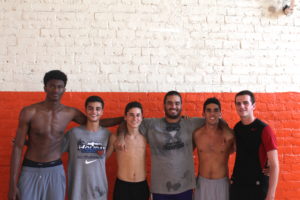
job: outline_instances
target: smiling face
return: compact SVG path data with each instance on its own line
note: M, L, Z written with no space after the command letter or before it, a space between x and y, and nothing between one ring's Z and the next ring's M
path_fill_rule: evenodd
M141 123L143 118L141 109L137 107L132 107L134 108L129 109L127 113L126 113L124 118L127 124L127 126L129 129L138 128Z
M218 105L213 103L211 103L206 105L203 113L203 117L205 118L205 122L210 125L217 125L219 122L220 117L221 119L221 111Z
M87 120L90 122L99 122L100 117L103 115L103 111L102 104L99 102L89 102L86 107L86 112Z
M62 96L65 91L65 83L61 80L52 79L51 81L50 79L44 87L44 91L48 94L46 96L47 100L52 101L60 101L60 100Z
M164 108L165 114L167 119L168 118L173 119L177 119L181 117L182 106L181 99L178 95L169 95L171 96L167 96L165 101Z
M238 95L240 96L236 96L235 103L236 110L241 119L253 119L254 117L255 103L252 103L251 98L249 95Z

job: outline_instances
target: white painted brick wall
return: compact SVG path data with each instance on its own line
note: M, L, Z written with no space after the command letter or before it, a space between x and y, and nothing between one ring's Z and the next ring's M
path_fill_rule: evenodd
M67 73L69 80L67 87L68 91L158 92L176 89L182 92L233 92L243 89L251 89L258 92L300 91L300 10L296 3L296 8L293 15L287 17L280 12L281 0L262 1L214 0L184 0L180 1L158 0L91 0L87 1L77 0L34 0L28 1L22 0L16 1L0 0L0 91L43 91L42 80L44 73L52 69L59 69ZM275 5L276 11L272 13L268 8Z

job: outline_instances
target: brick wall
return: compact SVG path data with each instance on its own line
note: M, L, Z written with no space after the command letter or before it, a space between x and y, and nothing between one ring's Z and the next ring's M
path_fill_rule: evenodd
M283 0L270 0L266 1L256 0L183 0L177 1L161 0L32 0L0 0L0 91L42 91L40 85L36 83L41 81L41 74L53 68L61 69L67 73L72 83L68 88L73 91L156 92L168 91L171 87L180 91L193 92L232 92L247 88L262 92L289 91L298 91L300 86L299 71L300 59L299 55L300 45L300 13L297 4L293 15L287 17L281 13Z
M1 131L0 150L0 199L6 199L8 184L9 160L11 148L11 140L14 136L17 124L18 113L22 107L44 99L42 77L45 72L52 69L60 69L68 74L69 81L63 102L69 105L81 108L85 98L92 92L100 92L107 103L104 117L113 117L122 114L124 105L130 100L139 99L145 107L145 116L163 116L162 107L162 93L174 89L184 93L185 113L191 116L199 116L202 104L206 97L213 96L220 97L224 107L223 115L232 127L237 119L232 102L234 93L245 88L259 93L257 115L268 122L275 129L279 144L279 152L281 169L277 200L291 200L299 198L300 170L298 166L300 161L300 127L299 123L300 81L300 11L297 1L293 16L285 16L280 12L284 0L271 0L267 1L255 0L183 0L177 1L161 0L5 0L0 0L0 92L0 125ZM112 182L115 168L109 167L110 185ZM116 166L113 158L109 165Z
M274 130L277 137L279 148L280 174L276 200L294 200L299 199L300 189L300 127L299 123L300 117L300 93L290 93L256 93L257 103L256 116L262 119L269 124ZM0 187L0 199L5 199L7 195L9 175L9 163L12 144L11 142L16 130L18 114L21 108L26 105L43 100L44 96L41 92L0 92L0 103L2 110L0 114L1 121L0 125L1 131L0 150L0 174L1 178ZM124 107L129 101L138 100L143 104L145 117L163 117L163 112L162 105L164 93L87 93L75 92L73 93L66 93L63 99L63 103L82 109L85 99L90 95L95 94L103 97L106 104L103 117L113 117L122 115ZM223 116L232 128L238 120L233 103L234 93L183 93L183 114L191 116L200 116L203 103L207 97L215 96L221 100L223 112ZM116 173L116 164L115 159L113 156L108 163L108 173L110 196L113 189L114 181ZM234 157L232 156L230 160L230 171L232 170ZM151 164L148 160L148 173ZM116 130L113 127L112 131Z

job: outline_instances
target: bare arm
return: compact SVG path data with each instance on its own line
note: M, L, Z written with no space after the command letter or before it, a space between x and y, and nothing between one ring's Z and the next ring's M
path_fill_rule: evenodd
M228 130L230 131L230 135L231 133L233 137L232 139L232 143L229 153L231 154L235 152L236 152L236 143L234 133L232 129Z
M115 148L121 151L124 150L126 150L125 141L125 137L126 127L125 122L122 122L118 128L117 131L117 138L114 145L115 145Z
M196 133L198 129L194 131L192 135L193 146L193 150L195 150L196 146L195 139L195 133Z
M110 118L100 119L100 125L104 127L109 127L117 125L121 123L124 119L123 117L118 117L114 118ZM74 110L74 117L73 121L79 124L84 125L85 125L87 120L85 115L79 110L75 108L73 108Z
M106 153L106 159L108 159L110 157L114 150L114 144L117 138L115 138L117 137L113 134L112 133L109 139L109 143Z
M24 108L20 113L19 119L19 123L16 134L15 141L13 145L12 156L11 154L10 171L10 176L9 195L9 199L12 200L19 198L19 191L17 187L18 176L21 162L21 158L24 144L25 142L26 136L29 130L29 127L30 119L32 115L33 111L27 110L29 109Z
M73 120L71 120L81 125L85 125L87 120L86 116L79 110L75 108L73 108L74 116Z
M270 167L270 171L269 186L267 195L266 200L274 200L275 198L276 189L278 181L279 169L278 152L277 150L273 150L268 152L267 151L268 162Z
M109 127L117 125L124 121L124 117L117 117L115 118L110 118L100 119L100 125L104 127Z

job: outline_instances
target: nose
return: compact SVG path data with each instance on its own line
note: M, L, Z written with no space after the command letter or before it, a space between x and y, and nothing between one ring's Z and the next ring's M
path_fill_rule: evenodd
M171 106L171 108L176 108L176 104L174 103L172 103Z

